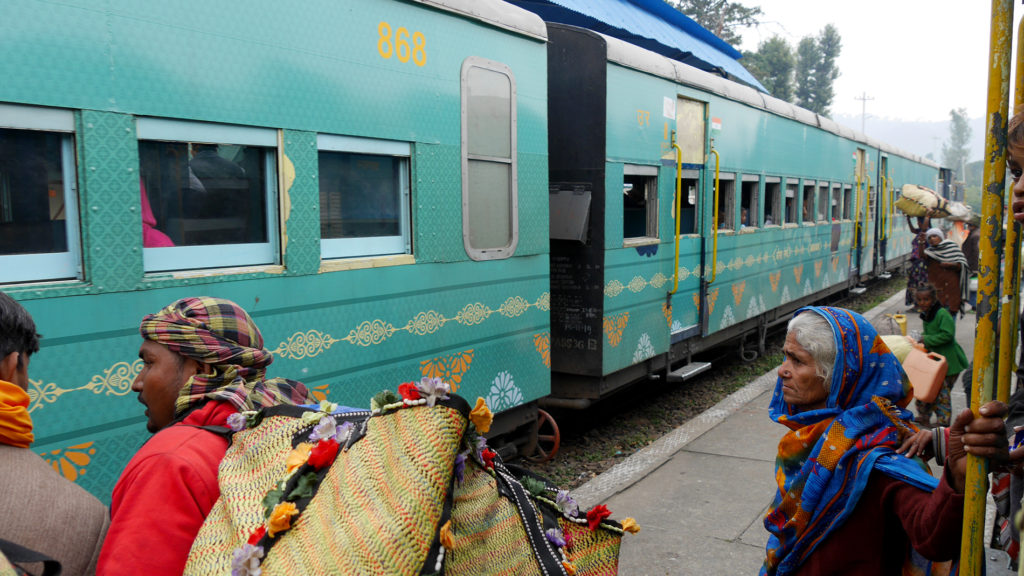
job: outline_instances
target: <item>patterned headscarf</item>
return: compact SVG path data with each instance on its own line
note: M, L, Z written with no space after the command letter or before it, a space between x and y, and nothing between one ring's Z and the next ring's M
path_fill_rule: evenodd
M306 386L300 382L280 378L264 379L266 368L273 360L272 354L264 348L262 336L248 313L235 303L225 299L206 297L191 297L176 301L157 313L145 316L140 325L140 332L143 338L167 346L171 351L211 366L211 374L197 374L188 380L179 393L175 408L176 419L209 400L228 401L240 410L252 410L277 404L299 404L311 402Z
M906 435L916 432L911 413L904 409L912 397L912 390L901 366L874 329L861 315L845 309L826 307L805 307L795 313L815 313L825 318L832 330L837 351L826 408L801 412L783 399L782 378L778 380L770 407L770 418L792 429L780 440L776 462L777 493L763 523L770 533L761 574L781 575L794 573L820 543L847 520L864 490L873 467L897 479L930 491L938 485L937 480L924 472L920 464L894 452Z

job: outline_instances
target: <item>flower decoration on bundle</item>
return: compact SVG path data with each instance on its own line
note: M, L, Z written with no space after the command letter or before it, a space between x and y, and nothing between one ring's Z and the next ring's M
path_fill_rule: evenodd
M405 400L419 400L421 397L417 385L411 382L401 384L398 388L398 393L401 398Z
M260 567L264 554L264 548L247 543L233 551L231 570L231 576L260 576L262 572Z
M291 529L291 519L299 514L297 507L293 502L286 501L278 504L272 511L267 523L268 527L267 534L272 538L278 534Z
M552 528L545 531L545 535L549 542L558 548L562 548L567 544L562 530L557 528Z
M494 460L498 453L486 447L481 453L481 457L484 467L490 469L494 469Z
M239 432L247 428L248 421L245 415L239 411L228 416L227 420L227 424L230 429L235 432Z
M313 468L318 471L330 465L335 459L340 447L339 442L331 438L321 440L315 445L311 449L307 463Z
M591 531L595 531L602 521L612 515L605 505L598 505L587 512L586 516L589 528Z
M558 490L556 494L555 504L560 511L565 515L571 518L575 518L579 516L579 508L577 503L567 490Z
M429 407L434 407L437 400L445 400L449 399L448 394L451 392L450 385L437 377L423 377L416 385L417 390L422 398L426 400Z
M639 532L640 528L633 517L627 517L621 522L623 531L628 532L634 534Z
M485 434L489 432L493 419L493 415L483 398L478 397L476 404L470 413L469 418L480 434Z

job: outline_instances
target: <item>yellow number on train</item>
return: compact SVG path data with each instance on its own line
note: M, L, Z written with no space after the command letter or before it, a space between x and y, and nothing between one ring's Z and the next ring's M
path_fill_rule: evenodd
M380 22L378 29L379 38L378 43L378 50L383 59L388 59L392 56L393 50L391 39L391 28L389 24L385 22Z
M394 37L392 40L392 29L389 23L381 21L378 26L378 51L382 58L389 59L395 55L399 61L405 63L409 61L410 57L417 66L424 66L427 60L425 36L420 32L413 32L411 36L413 43L411 49L409 42L410 33L406 27L398 27L395 31Z
M413 32L413 49L412 54L413 60L416 65L421 67L425 65L426 61L425 42L425 36L420 32Z
M395 40L395 44L397 57L400 62L408 62L410 54L409 46L408 42L409 34L408 30L404 27L400 27L396 29Z

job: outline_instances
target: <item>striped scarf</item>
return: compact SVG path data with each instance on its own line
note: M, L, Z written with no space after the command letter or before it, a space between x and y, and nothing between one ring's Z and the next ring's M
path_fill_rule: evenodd
M969 301L969 290L968 281L970 272L968 263L960 247L953 240L945 239L936 246L927 246L924 251L926 255L941 263L954 263L960 265L960 287L961 299L964 303Z
M781 575L794 573L822 542L848 519L865 488L872 470L876 469L889 476L929 491L937 487L937 480L926 474L918 463L894 452L904 437L916 431L911 422L913 415L904 409L912 397L912 390L899 362L891 353L872 326L860 315L844 309L824 307L808 307L797 311L821 314L832 328L837 352L826 408L802 412L783 400L781 377L777 384L770 407L770 417L791 429L780 442L776 462L777 493L763 523L770 533L761 575Z
M262 335L246 311L230 300L208 297L191 297L176 301L157 313L145 316L140 325L140 332L143 338L165 345L173 352L211 366L210 374L196 374L185 383L176 400L175 419L180 418L209 400L228 401L240 410L251 410L278 404L300 404L312 402L306 386L300 382L280 378L264 379L266 368L273 360L272 354L263 347Z

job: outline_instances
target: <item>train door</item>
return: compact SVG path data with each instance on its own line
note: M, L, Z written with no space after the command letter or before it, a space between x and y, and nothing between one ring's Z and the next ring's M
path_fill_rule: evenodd
M707 126L707 107L705 102L677 97L675 113L675 142L678 147L677 186L680 193L673 206L673 217L678 219L678 235L672 239L678 247L678 256L673 264L672 273L679 283L671 301L672 310L671 339L673 343L701 334L702 328L706 323L706 301L703 290L705 265L704 258L704 239L711 202L703 191L708 187L703 176L706 160Z
M851 244L852 250L850 265L850 278L859 279L861 267L864 243L867 236L865 222L867 218L867 196L868 189L866 168L866 150L858 147L854 156L854 166L855 194L853 240Z
M936 189L943 198L956 201L962 201L964 197L957 197L956 191L953 185L953 177L952 170L945 168L940 168Z
M889 185L888 170L888 157L880 154L879 163L879 171L876 180L878 185L872 201L875 206L875 222L874 227L875 245L874 271L876 275L885 273L886 261L887 237L886 230L888 215L887 211L888 205L888 189Z

